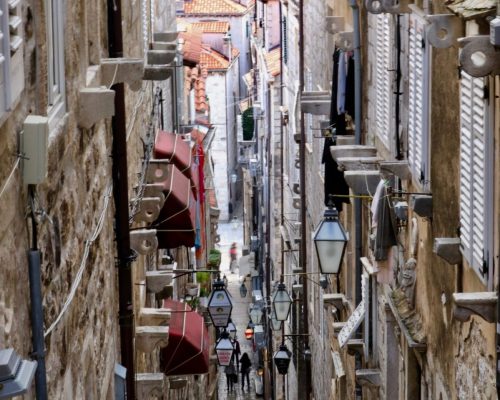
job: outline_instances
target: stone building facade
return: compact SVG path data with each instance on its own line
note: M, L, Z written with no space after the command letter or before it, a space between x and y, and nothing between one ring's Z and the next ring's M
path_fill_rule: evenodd
M280 176L284 190L282 214L276 206L273 219L283 238L271 236L278 250L272 253L272 267L266 271L272 281L278 281L283 262L287 287L297 299L284 329L288 346L294 353L285 384L288 398L306 398L307 378L301 375L301 369L310 370L309 387L313 398L434 399L495 398L495 376L496 344L495 329L498 282L498 227L492 223L498 215L498 190L495 185L498 126L498 102L492 94L498 92L498 79L494 74L493 46L487 43L489 17L495 12L489 3L480 12L459 1L444 5L417 2L413 4L358 3L354 2L312 1L282 1L280 11L283 97L280 106L285 134L283 171L273 162L273 176ZM339 82L332 81L334 49L338 48L356 54L355 34L360 31L361 115L347 115L347 128L330 149L349 187L348 202L343 204L341 220L350 236L340 274L328 276L326 289L317 284L321 276L313 241L314 231L323 218L325 175L322 163L326 131L319 124L330 124L331 92L337 93ZM471 55L482 42L489 60L482 66L473 63ZM305 159L302 165L299 158L301 116L303 120ZM304 337L293 335L307 335L312 361L302 361ZM304 51L303 88L299 88L301 39ZM386 201L391 216L380 220L379 205ZM299 204L305 201L306 226L300 226ZM307 276L302 274L300 258L305 256ZM300 168L304 168L305 188L300 187ZM299 236L306 236L306 248L299 248ZM260 62L258 75L264 80L265 67ZM281 396L281 378L277 378L277 397ZM302 323L304 307L308 309L308 319ZM304 35L299 35L302 10ZM268 123L264 135L274 131ZM308 297L301 299L306 284ZM272 333L281 342L281 333ZM353 13L359 12L359 24Z

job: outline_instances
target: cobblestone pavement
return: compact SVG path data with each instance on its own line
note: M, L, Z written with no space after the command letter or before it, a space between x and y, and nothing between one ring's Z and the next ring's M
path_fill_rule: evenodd
M227 277L228 283L228 290L232 297L233 306L232 315L232 320L237 328L237 338L240 344L241 354L247 352L252 362L254 358L251 342L245 339L244 333L249 320L248 313L248 305L251 301L251 297L250 290L245 298L241 298L239 291L242 279L240 277L237 269L234 274L229 272L229 249L232 242L237 242L239 255L241 257L242 239L242 225L241 220L236 219L229 223L224 223L220 222L218 231L221 237L220 248L222 254L221 271ZM238 377L238 382L234 384L232 392L228 392L227 387L226 376L224 373L224 367L219 367L218 399L222 400L229 399L256 399L255 388L255 367L252 367L250 374L250 390L248 390L246 384L243 392L241 388L241 373Z

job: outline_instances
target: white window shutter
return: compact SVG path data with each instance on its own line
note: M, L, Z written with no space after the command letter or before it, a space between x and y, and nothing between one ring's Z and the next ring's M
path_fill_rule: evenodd
M409 42L409 81L408 128L408 160L414 179L423 186L427 186L427 181L429 177L428 164L428 130L429 68L429 57L424 34L424 24L420 18L411 14L410 19Z
M375 115L376 129L377 135L390 150L391 147L390 137L391 127L391 116L393 92L392 83L392 63L391 22L391 14L376 14L376 38L375 45L376 49L375 70L376 94Z
M485 97L485 83L484 78L473 78L462 70L461 75L460 98L461 132L460 159L460 233L463 255L477 272L482 281L486 283L488 279L489 249L489 243L491 239L490 228L492 217L491 186L488 170L493 167L492 163L491 146L488 136L488 103Z

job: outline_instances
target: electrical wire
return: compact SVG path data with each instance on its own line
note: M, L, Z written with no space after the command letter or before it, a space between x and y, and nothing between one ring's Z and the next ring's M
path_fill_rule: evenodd
M9 183L12 178L14 173L20 162L21 158L22 157L18 156L14 165L5 183L0 192L0 198L4 193Z
M87 260L89 256L91 246L98 237L101 232L104 225L106 212L108 208L112 194L112 185L109 185L104 196L104 204L96 226L94 231L88 240L85 241L84 253L80 263L79 269L74 280L69 294L58 316L44 333L44 337L47 337L52 332L62 319L72 302L76 294L76 292L81 282L86 265Z

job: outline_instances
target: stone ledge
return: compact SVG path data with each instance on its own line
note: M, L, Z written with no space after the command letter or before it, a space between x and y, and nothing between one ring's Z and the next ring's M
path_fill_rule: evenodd
M357 383L364 387L373 388L377 388L381 386L381 375L380 370L376 369L361 369L356 371L356 379Z
M462 259L462 255L460 249L461 242L460 238L435 238L434 241L433 252L446 261L452 265L461 263Z
M453 301L453 317L462 322L468 321L472 315L478 315L486 321L492 323L496 321L496 314L497 296L496 292L470 292L468 293L453 293L452 297Z

